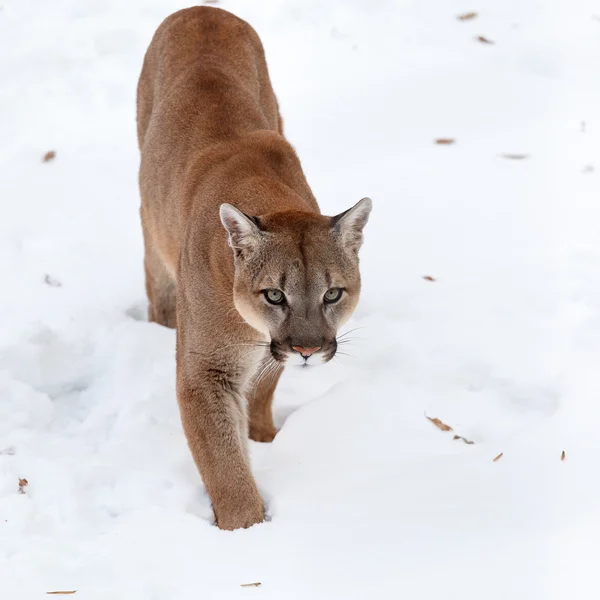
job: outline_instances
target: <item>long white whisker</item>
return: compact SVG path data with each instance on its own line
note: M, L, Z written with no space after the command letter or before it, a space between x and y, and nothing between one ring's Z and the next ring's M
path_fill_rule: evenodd
M338 341L343 339L351 333L358 330L370 327L368 326L360 326L362 327L357 327L352 329L337 337L337 339Z
M279 365L274 359L273 362L271 362L269 370L265 377L268 378L272 376L277 372Z
M267 379L273 372L277 366L277 362L270 356L270 360L267 362L265 367L258 378L255 383L256 388L262 381Z
M208 353L204 353L191 350L186 351L189 353L204 355L208 355L219 352L225 349L235 347L242 347L263 348L267 348L270 344L267 342L258 341L256 342L245 342L226 345L213 350L211 349Z
M258 361L252 366L250 375L242 385L240 389L244 390L250 381L260 375L264 370L267 366L271 360L275 360L271 356L267 356L262 358ZM257 365L259 367L258 371L254 369Z

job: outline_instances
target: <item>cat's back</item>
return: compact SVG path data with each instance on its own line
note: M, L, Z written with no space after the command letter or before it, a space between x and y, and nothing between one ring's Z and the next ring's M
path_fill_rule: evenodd
M222 171L240 151L257 156L254 144L260 144L264 136L255 134L262 132L280 137L280 143L287 145L281 135L281 122L276 98L271 85L261 41L251 26L231 13L214 7L194 7L179 11L166 18L158 28L146 53L138 85L137 106L138 141L141 153L139 176L142 221L147 242L168 266L169 273L175 272L184 233L188 227L197 230L200 226L188 217L193 209L207 216L206 238L221 237L226 251L226 238L218 218L218 207L230 179L239 179L241 174ZM273 171L268 162L253 161L257 171Z
M158 28L146 53L138 87L137 105L138 135L140 149L144 149L149 126L153 129L152 134L161 136L160 142L163 147L171 142L181 144L192 138L197 146L222 141L253 129L278 129L278 106L269 81L262 43L255 30L244 20L224 10L214 7L198 6L181 10L167 17Z

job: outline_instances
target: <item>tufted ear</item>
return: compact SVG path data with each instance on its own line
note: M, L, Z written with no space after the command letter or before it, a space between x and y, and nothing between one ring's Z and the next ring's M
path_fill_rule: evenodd
M372 202L370 198L363 198L358 203L348 210L338 215L331 218L331 224L333 233L338 237L344 247L350 251L358 252L363 240L362 231L368 220L372 207Z
M229 234L229 245L233 249L236 256L246 251L252 251L259 242L262 235L259 226L259 220L255 217L250 217L232 205L225 203L220 206L220 218L223 225Z

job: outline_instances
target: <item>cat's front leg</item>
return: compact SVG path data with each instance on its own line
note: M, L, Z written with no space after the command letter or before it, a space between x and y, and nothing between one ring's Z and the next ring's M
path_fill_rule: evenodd
M191 452L211 499L218 528L229 530L249 527L264 520L264 505L251 471L247 448L248 420L244 397L238 391L234 378L220 367L203 364L190 373L190 365L178 367L177 395L184 429Z

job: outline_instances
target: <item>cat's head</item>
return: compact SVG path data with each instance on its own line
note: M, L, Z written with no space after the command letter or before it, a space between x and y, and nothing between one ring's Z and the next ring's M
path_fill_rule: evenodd
M229 204L223 204L220 209L221 220L229 235L229 243L234 253L235 272L234 289L234 304L243 319L252 327L269 338L272 357L278 361L306 365L329 361L337 350L336 338L339 327L349 319L357 305L360 292L360 280L358 252L362 242L362 231L367 222L372 206L370 198L364 198L353 207L333 218L309 212L288 211L250 217Z

